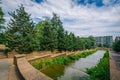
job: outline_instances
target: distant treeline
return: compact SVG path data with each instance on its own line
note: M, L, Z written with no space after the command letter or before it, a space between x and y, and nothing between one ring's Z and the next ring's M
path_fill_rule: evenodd
M1 26L0 29L1 33L0 34L0 43L2 43L6 45L9 49L10 51L14 50L20 53L28 53L34 51L41 51L45 50L56 51L56 50L61 51L69 51L82 50L87 49L94 48L95 41L93 37L91 36L87 38L80 38L79 36L75 36L74 33L70 32L64 30L63 25L61 21L59 16L56 14L54 12L52 18L46 18L46 19L41 21L36 24L34 24L34 23L30 17L30 14L27 13L24 8L22 4L17 10L13 12L9 12L9 14L11 18L7 26L3 28ZM1 21L0 20L0 26L4 24ZM0 7L0 12L2 12L2 10ZM0 13L2 16L1 18L3 18L3 15ZM2 30L2 29L4 29L3 33Z

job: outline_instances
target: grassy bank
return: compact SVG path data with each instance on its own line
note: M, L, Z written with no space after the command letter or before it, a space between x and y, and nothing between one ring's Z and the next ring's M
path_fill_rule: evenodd
M101 60L100 58L100 62L94 67L89 69L88 68L86 72L90 75L90 80L110 80L110 76L109 65L109 53L107 50L106 53L105 53L103 58Z
M71 62L79 59L79 58L83 58L94 53L95 52L97 51L95 50L91 50L93 51L87 51L80 54L76 54L75 56L75 54L67 56L64 56L58 57L54 59L42 59L39 61L37 61L31 64L35 67L35 68L39 70L42 69L43 69L55 64L59 64L66 65Z

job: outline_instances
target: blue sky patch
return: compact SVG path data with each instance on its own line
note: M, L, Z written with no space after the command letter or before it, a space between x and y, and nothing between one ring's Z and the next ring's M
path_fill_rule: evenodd
M78 0L76 1L77 5L83 5L90 4L94 4L95 3L97 7L100 7L104 5L103 2L103 0L87 0L89 1L82 0ZM74 1L75 0L73 0L73 1Z
M45 0L30 0L35 2L37 3L40 3L44 1Z

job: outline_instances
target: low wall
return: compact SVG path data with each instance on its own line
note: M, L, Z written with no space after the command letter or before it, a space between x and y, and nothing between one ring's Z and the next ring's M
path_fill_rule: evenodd
M16 64L20 73L23 77L25 80L54 80L50 78L42 73L38 70L33 67L27 60L25 57L25 55L16 55L14 58L14 60L15 66Z
M48 58L52 56L50 54L46 54L46 55L39 56L35 56L32 58L26 59L29 61L40 60L38 59L44 58Z
M67 53L54 54L52 55L48 54L40 56L36 56L32 58L26 59L24 54L16 55L14 57L14 63L17 67L20 73L25 80L54 80L52 79L39 71L40 70L35 69L28 61L32 61L37 60L43 58L55 58L61 56L66 56L71 55L76 53L72 52L72 53L66 54Z

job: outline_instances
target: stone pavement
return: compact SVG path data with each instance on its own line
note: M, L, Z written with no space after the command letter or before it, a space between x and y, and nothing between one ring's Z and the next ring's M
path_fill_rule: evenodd
M8 80L9 69L10 67L10 62L8 60L4 59L0 59L0 80Z
M114 51L110 51L110 80L120 80L120 54L115 53Z

